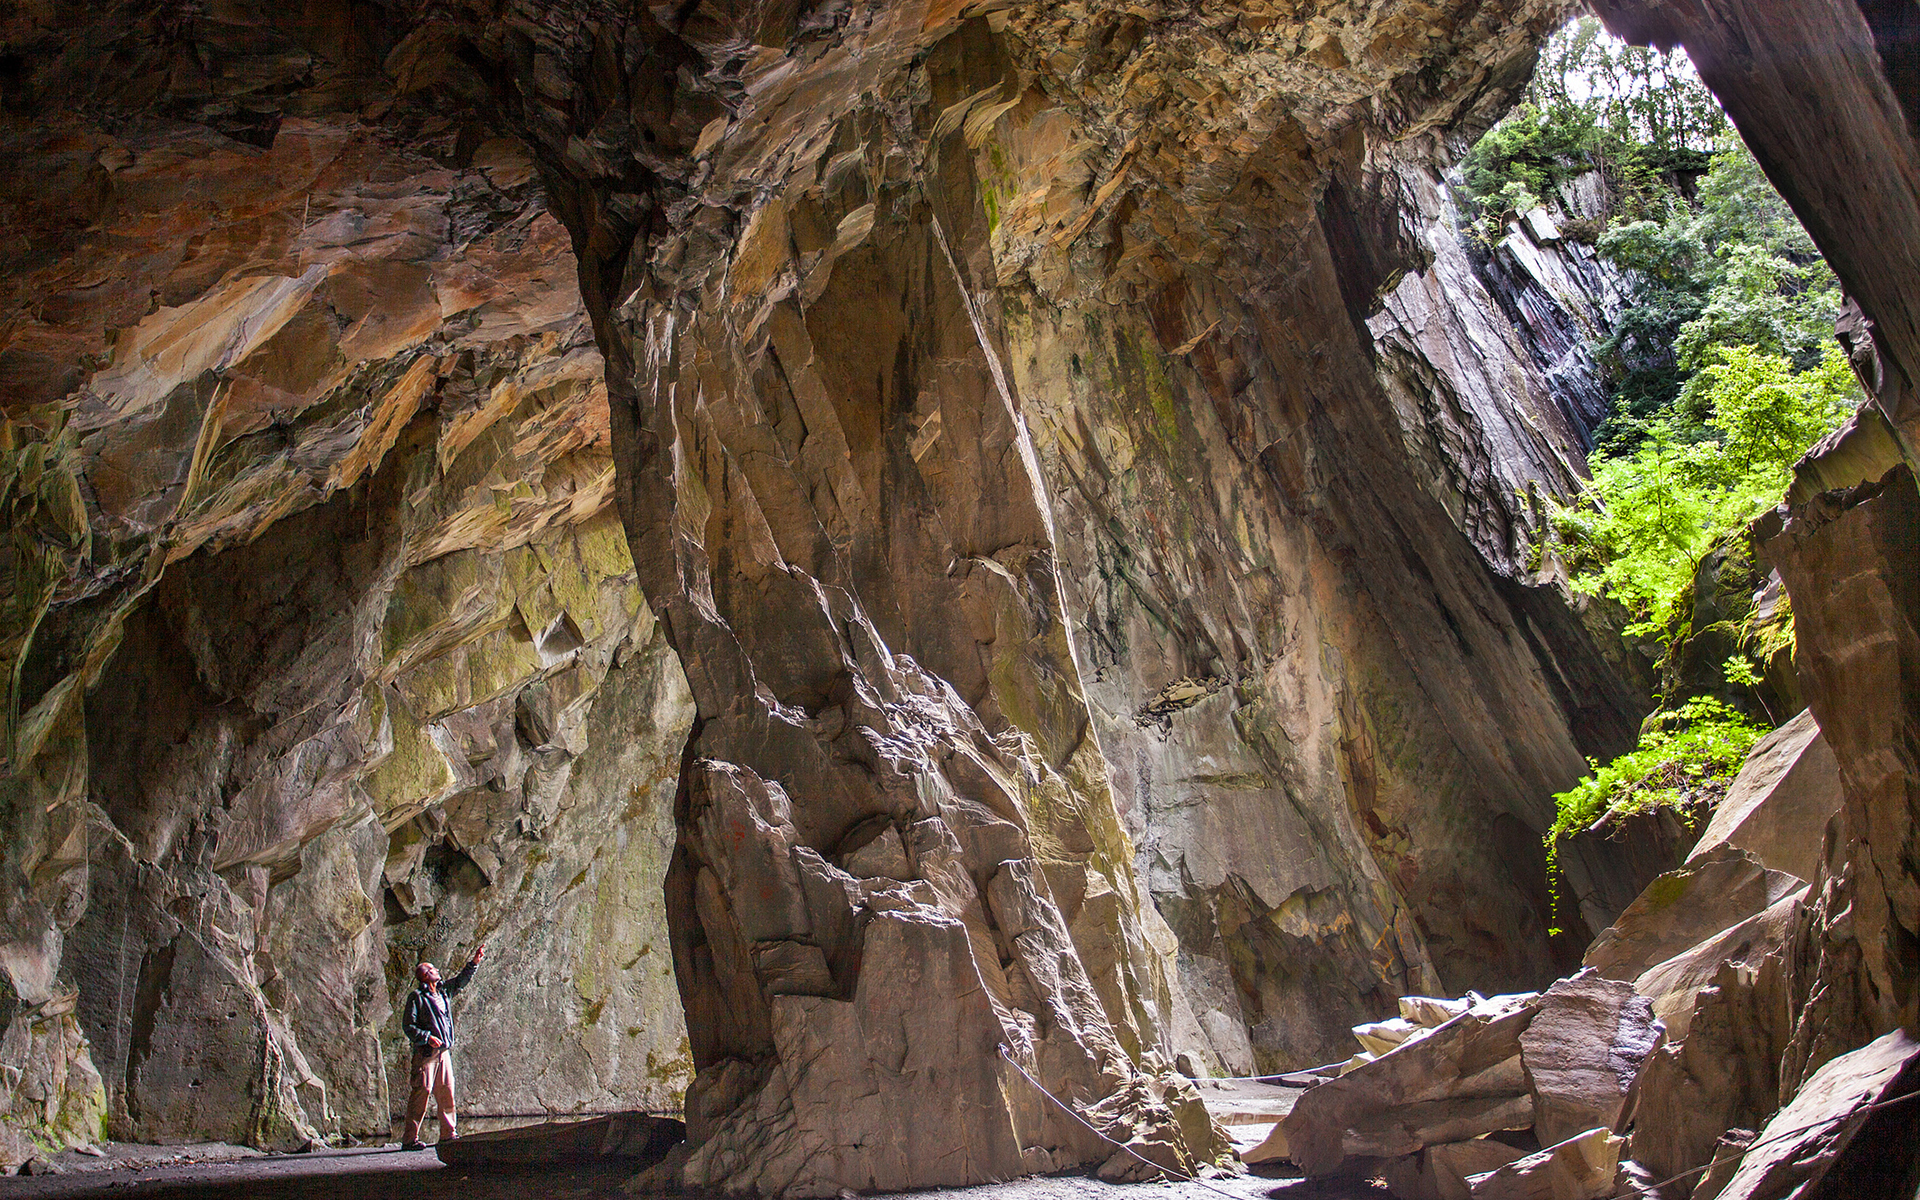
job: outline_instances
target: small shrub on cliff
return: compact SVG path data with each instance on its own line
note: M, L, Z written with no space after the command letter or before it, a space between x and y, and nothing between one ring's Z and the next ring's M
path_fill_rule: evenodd
M1662 807L1674 808L1718 800L1756 742L1768 729L1711 697L1695 697L1644 734L1637 748L1605 765L1591 763L1595 772L1567 791L1555 795L1557 817L1551 833L1555 839L1588 830L1603 818L1616 818Z
M1557 875L1559 841L1590 830L1600 823L1659 808L1685 809L1719 801L1755 743L1768 731L1765 726L1749 720L1718 700L1699 696L1643 733L1637 748L1604 765L1589 761L1595 771L1570 790L1554 795L1557 817L1547 836L1549 869Z

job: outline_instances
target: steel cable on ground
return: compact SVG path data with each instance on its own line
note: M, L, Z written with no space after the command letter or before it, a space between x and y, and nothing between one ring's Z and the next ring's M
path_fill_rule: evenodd
M1216 1186L1189 1173L1153 1161L1140 1154L1130 1146L1107 1135L1085 1119L1079 1112L1055 1095L1013 1058L1007 1045L1002 1042L998 1048L999 1055L1037 1090L1090 1132L1103 1141L1127 1153L1142 1163L1158 1171L1197 1185L1231 1200L1248 1200L1245 1196Z

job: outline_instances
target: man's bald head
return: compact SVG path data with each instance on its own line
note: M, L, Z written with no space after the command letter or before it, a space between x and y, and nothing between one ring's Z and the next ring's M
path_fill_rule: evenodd
M422 983L439 981L440 977L438 969L431 962L421 962L416 966L415 971L417 977Z

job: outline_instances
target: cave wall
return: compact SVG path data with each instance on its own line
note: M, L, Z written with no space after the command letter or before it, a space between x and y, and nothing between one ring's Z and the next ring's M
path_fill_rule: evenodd
M4 252L10 577L7 813L5 1161L27 1156L30 1139L224 1140L290 1148L329 1134L384 1136L405 1088L398 1016L414 963L494 939L488 968L464 1005L465 1105L475 1115L675 1105L691 1067L657 900L672 843L672 786L692 709L681 673L641 596L612 500L606 389L564 230L544 211L531 159L514 145L401 103L336 43L330 72L313 46L265 24L202 22L177 45L135 20L92 53L119 60L118 96L86 54L46 66L45 89L99 88L120 110L10 113L4 193L15 238Z
M1225 260L1140 266L1166 250L1149 180L1130 181L1063 253L1055 214L1090 175L1064 114L1027 98L974 140L977 171L987 183L1009 356L1052 499L1087 695L1143 878L1180 940L1180 979L1201 1030L1176 1033L1177 1049L1234 1074L1338 1058L1353 1023L1378 1018L1404 990L1530 987L1555 970L1538 831L1552 818L1550 795L1584 765L1631 742L1647 671L1598 614L1527 565L1544 498L1566 498L1577 484L1596 411L1564 388L1573 331L1604 317L1614 289L1585 253L1529 241L1521 252L1556 286L1507 283L1553 337L1515 328L1463 240L1460 218L1438 173L1449 157L1437 134L1363 140L1329 156L1345 165L1277 231L1232 210ZM1568 862L1587 920L1601 928L1644 883L1604 854ZM1139 54L1178 55L1178 39L1147 34ZM1556 952L1577 955L1586 937L1569 931Z
M693 1181L798 1194L960 1182L1106 1157L999 1059L997 1048L1156 1154L1203 1158L1217 1144L1165 1067L1296 1067L1344 1053L1347 1023L1385 1014L1400 991L1538 984L1555 969L1539 840L1553 791L1630 738L1643 699L1632 662L1524 553L1538 504L1577 479L1586 422L1465 260L1434 164L1513 95L1561 4L1106 10L920 0L910 3L439 6L236 6L180 24L128 3L92 24L29 8L7 30L28 64L8 86L15 211L37 235L10 248L12 477L9 667L9 1055L69 1074L21 1124L53 1129L54 1093L145 1136L292 1140L374 1126L398 1087L391 1015L411 959L493 936L495 982L467 1007L469 1104L501 1112L666 1103L687 1077ZM1600 859L1568 864L1595 912L1629 887ZM56 130L36 124L57 97L83 100ZM688 1023L662 994L668 943Z
M551 191L608 303L602 322L628 525L643 583L690 670L701 719L690 747L674 885L688 1013L731 1014L695 1052L693 1179L805 1192L848 1177L887 1187L940 1180L837 1145L832 1093L874 1089L921 1128L949 1121L948 1097L903 1089L897 1059L846 1046L820 1066L821 1029L892 1027L891 999L867 982L933 950L873 940L887 883L925 872L919 856L864 851L934 820L961 829L959 863L974 884L919 898L918 920L957 919L1000 1027L1055 1034L1011 1042L1059 1089L1089 1087L1084 1061L1111 1070L1108 1036L1184 1053L1192 1026L1149 1027L1166 949L1132 879L1116 819L1160 765L1245 800L1260 829L1316 846L1250 890L1210 876L1185 917L1222 1033L1262 1021L1265 1062L1301 1062L1333 1042L1301 997L1333 979L1359 1011L1434 980L1430 939L1453 971L1517 980L1548 975L1544 888L1520 877L1552 791L1632 735L1635 702L1562 599L1509 574L1525 512L1498 494L1512 476L1567 487L1581 438L1538 386L1472 396L1481 410L1401 422L1384 396L1362 322L1396 257L1327 217L1328 179L1344 167L1348 227L1376 219L1368 150L1429 134L1524 77L1529 41L1558 11L1478 8L1418 29L1392 10L1298 22L1092 13L1067 5L973 11L902 4L807 15L768 34L767 11L707 8L564 36L554 27L440 28L395 51L412 83L476 98L544 149ZM1527 446L1529 458L1424 490L1408 449L1486 422ZM1163 592L1061 634L1077 583L1099 596L1100 563L1166 546ZM1238 675L1247 734L1225 712L1143 773L1136 714L1158 723ZM702 121L688 159L676 109L627 73L669 52L729 110ZM997 946L980 933L1052 923L1056 910L1080 962L1056 986L1019 938ZM484 97L463 64L528 56L557 64L538 84ZM1022 1111L1017 1084L1003 1110L1026 1164L1084 1152ZM1125 625L1137 617L1162 643L1121 664L1081 627ZM945 684L911 709L884 708L907 658ZM1108 1018L1061 1042L1058 1015L1075 1008L1084 967ZM953 1095L1006 1093L983 1054L945 1083ZM1048 887L1017 898L997 889L1031 852ZM1114 686L1089 716L1081 683L1102 668ZM1216 937L1217 890L1231 893L1230 940ZM1151 952L1113 980L1114 945ZM1087 446L1124 460L1110 475L1087 468ZM1096 519L1073 507L1139 487ZM1208 498L1198 479L1248 471ZM1206 453L1237 435L1239 464ZM1223 595L1242 574L1255 601ZM1247 525L1231 548L1214 530Z
M1234 1073L1326 1061L1342 1052L1351 1023L1376 1018L1401 992L1525 987L1553 973L1539 840L1556 782L1628 738L1632 700L1560 600L1515 568L1527 518L1505 473L1537 471L1554 497L1570 489L1578 436L1532 439L1533 461L1486 454L1482 415L1518 424L1507 395L1482 389L1451 360L1377 361L1340 300L1338 266L1324 237L1315 229L1289 280L1250 306L1195 271L1148 306L1062 312L1037 297L1018 315L1014 349L1083 616L1075 623L1102 739L1155 898L1181 937L1187 992ZM1446 344L1448 332L1409 273L1401 323ZM1489 359L1518 375L1528 364L1496 316L1465 328L1493 339ZM1501 525L1494 562L1471 542L1491 511ZM1440 402L1401 408L1381 380Z

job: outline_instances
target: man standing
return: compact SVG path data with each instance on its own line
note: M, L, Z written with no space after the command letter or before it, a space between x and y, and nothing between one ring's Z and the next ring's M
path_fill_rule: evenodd
M456 1137L455 1098L451 1054L454 1038L450 999L467 985L486 951L483 943L476 948L465 968L450 980L443 981L439 970L429 962L420 962L415 969L420 985L409 995L403 1014L403 1029L413 1046L410 1071L411 1087L402 1150L423 1150L424 1146L418 1135L431 1097L437 1101L442 1141Z

